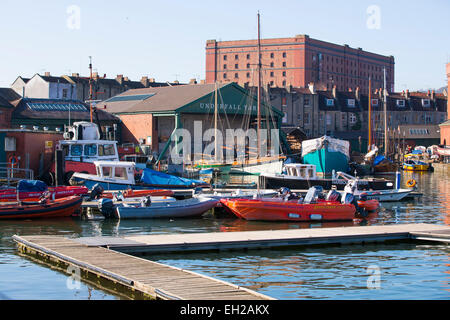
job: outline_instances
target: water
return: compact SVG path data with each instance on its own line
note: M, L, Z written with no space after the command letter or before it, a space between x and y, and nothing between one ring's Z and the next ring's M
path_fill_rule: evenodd
M148 256L149 259L194 271L252 289L279 299L450 299L449 270L449 247L438 243L397 243L395 244L357 245L337 247L303 248L276 250L258 250L217 253L173 254ZM414 174L403 173L403 182L412 177L418 181L418 191L423 193L423 197L417 200L385 204L378 214L371 215L365 220L342 223L277 223L246 221L230 218L209 218L184 220L84 221L77 219L65 219L25 221L0 221L0 299L84 299L106 300L122 298L83 282L79 287L72 286L66 274L47 267L18 254L11 235L47 234L74 237L83 236L114 235L118 236L129 235L200 232L223 232L302 228L308 228L405 223L428 223L450 225L450 187L447 183L450 172L437 170L433 173Z

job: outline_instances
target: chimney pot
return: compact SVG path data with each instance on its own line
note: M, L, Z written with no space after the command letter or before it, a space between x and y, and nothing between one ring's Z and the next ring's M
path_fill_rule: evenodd
M49 77L51 75L50 72L45 72L45 76Z

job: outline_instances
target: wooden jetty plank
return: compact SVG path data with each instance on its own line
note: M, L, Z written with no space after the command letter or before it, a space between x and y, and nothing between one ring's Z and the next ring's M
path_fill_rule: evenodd
M184 296L191 286L195 286L195 292L199 296L205 296L211 299L223 299L223 297L230 297L229 292L249 300L260 299L271 299L271 298L248 289L239 287L226 282L201 275L193 272L113 251L106 248L87 246L69 239L62 239L58 236L41 238L37 236L27 237L14 236L13 239L28 252L37 252L53 259L67 264L76 266L101 278L118 283L132 291L138 291L157 298L166 299L185 299ZM67 247L61 246L65 243Z

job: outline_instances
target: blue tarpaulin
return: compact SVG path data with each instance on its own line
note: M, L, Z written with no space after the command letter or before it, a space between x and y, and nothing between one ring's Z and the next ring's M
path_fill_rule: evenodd
M45 191L49 188L48 187L43 181L37 180L21 180L18 182L17 189L20 191L28 192L41 191Z
M200 180L196 180L170 175L162 172L156 171L148 168L144 168L140 181L147 184L166 185L178 185L191 186L199 184L205 184L205 182Z
M380 155L376 157L375 156L373 163L373 165L377 165L382 162L382 161L386 159L385 156L381 155Z

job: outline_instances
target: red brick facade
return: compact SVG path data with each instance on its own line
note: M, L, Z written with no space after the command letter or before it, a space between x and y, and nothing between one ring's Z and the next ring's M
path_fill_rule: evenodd
M363 93L368 92L369 75L372 80L372 88L383 88L383 67L386 67L387 87L389 91L394 91L394 58L390 56L384 56L364 51L360 48L356 49L313 39L306 35L299 35L292 38L261 39L261 61L263 65L262 83L275 87L282 87L290 85L294 87L305 87L311 82L325 85L331 89L335 84L338 90L346 91L350 88L360 87ZM248 84L252 86L257 85L257 40L222 41L208 40L206 44L206 83L234 81L242 85Z
M138 144L151 145L152 151L158 151L158 135L156 122L156 118L151 114L121 114L119 116L122 122L122 141L125 143L131 143Z
M450 99L447 99L447 122L446 122L440 126L441 138L441 144L449 146L450 144ZM447 92L450 92L450 64L449 62L446 66L447 84Z

